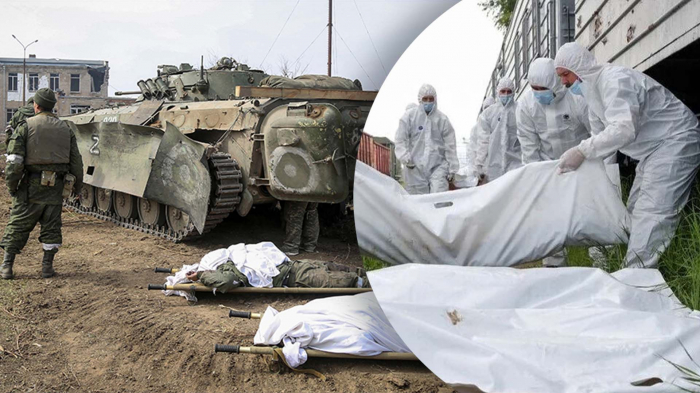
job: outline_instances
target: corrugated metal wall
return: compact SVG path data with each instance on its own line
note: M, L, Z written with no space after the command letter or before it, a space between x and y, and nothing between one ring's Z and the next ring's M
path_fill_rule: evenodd
M372 167L382 173L391 176L391 149L375 142L372 136L368 134L363 134L361 138L358 154L358 159L362 162Z

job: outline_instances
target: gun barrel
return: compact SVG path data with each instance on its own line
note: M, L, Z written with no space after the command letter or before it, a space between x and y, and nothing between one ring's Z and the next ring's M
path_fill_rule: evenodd
M116 96L129 95L139 95L143 93L140 91L118 91L114 93Z
M325 358L352 359L375 360L393 360L416 361L419 359L412 353L392 352L384 352L374 356L363 356L341 353L334 353L310 349L305 349L308 357ZM246 354L255 354L272 355L274 351L274 347L266 347L250 346L250 347L235 345L229 345L215 344L215 352L224 352Z

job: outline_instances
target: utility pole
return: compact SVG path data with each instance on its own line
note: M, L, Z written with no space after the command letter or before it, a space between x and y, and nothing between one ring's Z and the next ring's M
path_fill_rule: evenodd
M27 45L25 46L13 33L12 37L22 46L24 51L23 60L23 77L22 90L23 106L27 105L26 104L26 50L27 48L34 43L38 42L38 39L33 41Z
M329 0L329 14L328 21L329 19L328 26L328 68L327 72L328 76L331 76L332 58L332 30L333 26L332 17L332 0Z

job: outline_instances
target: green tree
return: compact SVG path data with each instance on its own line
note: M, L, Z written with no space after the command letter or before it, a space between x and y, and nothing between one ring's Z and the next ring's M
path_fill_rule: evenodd
M486 0L477 4L493 18L498 29L505 32L510 24L512 16L517 0Z

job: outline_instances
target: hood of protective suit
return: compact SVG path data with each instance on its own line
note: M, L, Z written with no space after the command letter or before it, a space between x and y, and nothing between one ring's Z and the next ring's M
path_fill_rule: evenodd
M429 96L433 96L435 100L433 109L428 115L435 113L438 107L438 99L437 95L436 90L432 85L428 84L423 84L420 89L418 95L418 104L422 106L422 101L423 97Z
M515 92L515 85L512 79L511 79L507 77L502 77L499 81L496 89L498 94L499 91L503 89L509 89L514 92Z
M484 110L495 103L495 99L494 98L489 96L483 101L482 106L482 111Z
M591 83L594 82L602 68L602 65L598 64L593 54L580 44L574 42L565 44L559 48L558 52L554 61L555 68L564 68L576 74L582 81Z
M553 102L556 102L562 99L566 93L566 87L563 86L560 79L555 72L554 60L547 58L537 58L531 64L528 73L528 81L531 86L545 87L552 91L555 95Z
M513 80L507 77L502 77L499 81L496 88L497 94L500 98L500 91L503 89L510 89L512 93L511 92L512 98L506 106L509 105L515 101L515 95L514 97L515 91L515 85L513 81Z

